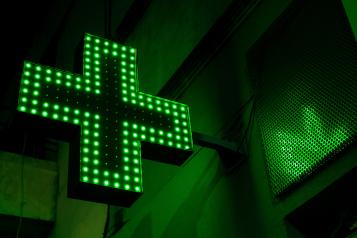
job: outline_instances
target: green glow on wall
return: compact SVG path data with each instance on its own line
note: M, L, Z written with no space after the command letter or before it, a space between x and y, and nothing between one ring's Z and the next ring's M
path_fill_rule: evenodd
M137 57L136 50L96 36L85 34L83 56L83 76L31 62L25 62L21 81L18 105L18 110L24 112L81 126L80 177L81 182L141 193L143 189L141 159L141 140L181 150L193 150L188 106L183 104L139 92L137 74Z

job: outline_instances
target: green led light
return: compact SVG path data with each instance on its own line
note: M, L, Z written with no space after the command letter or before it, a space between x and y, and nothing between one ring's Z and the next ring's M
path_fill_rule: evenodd
M180 113L188 116L186 108L180 104L177 111L172 109L174 102L143 93L138 90L136 58L136 50L92 35L85 35L83 58L83 74L80 75L45 66L25 62L20 87L19 103L18 110L45 117L49 120L56 120L77 125L81 132L78 169L78 180L88 183L86 185L96 184L98 189L102 186L134 192L142 192L141 165L141 141L147 141L168 147L168 138L177 138L177 127L186 135L180 137L189 141L175 140L175 148L179 142L183 147L192 146L189 128L179 124L190 121ZM171 114L180 110L176 119L180 121L171 126L173 119ZM113 91L117 94L110 95Z

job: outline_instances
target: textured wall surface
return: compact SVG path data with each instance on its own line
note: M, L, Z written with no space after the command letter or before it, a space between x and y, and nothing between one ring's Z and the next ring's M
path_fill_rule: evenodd
M21 155L5 152L0 152L0 214L19 216L21 213L21 209L22 197L24 202L23 211L23 215L24 217L50 221L54 221L56 212L56 201L58 185L58 180L57 163L28 157L22 157ZM23 173L21 172L22 162L23 158ZM22 175L23 177L23 192L21 188L22 184Z

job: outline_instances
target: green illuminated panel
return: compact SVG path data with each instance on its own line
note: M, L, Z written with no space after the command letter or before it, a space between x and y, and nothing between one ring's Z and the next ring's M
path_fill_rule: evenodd
M81 126L80 177L81 182L140 193L143 191L142 180L141 155L141 140L180 150L192 151L192 140L188 106L140 92L138 87L136 50L86 33L84 40L83 59L83 75L79 75L54 68L25 61L21 82L18 104L18 110L24 112Z
M304 107L301 111L301 125L295 124L295 128L278 129L274 129L268 125L272 123L265 121L262 131L271 182L272 187L275 194L279 194L291 185L299 181L307 175L312 173L320 166L335 154L342 150L346 146L351 143L354 131L341 123L336 123L336 126L328 129L321 119L316 110L311 107Z

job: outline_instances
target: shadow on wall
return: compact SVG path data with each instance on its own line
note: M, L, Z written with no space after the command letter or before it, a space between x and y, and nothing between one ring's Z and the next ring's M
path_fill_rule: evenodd
M211 159L203 171L204 171L196 182L191 191L188 195L185 201L182 202L180 207L176 211L176 212L168 223L164 232L163 232L161 237L172 237L170 238L179 237L198 237L198 224L207 206L208 198L210 198L213 192L221 180L223 176L223 170L220 164L220 161L216 159Z

